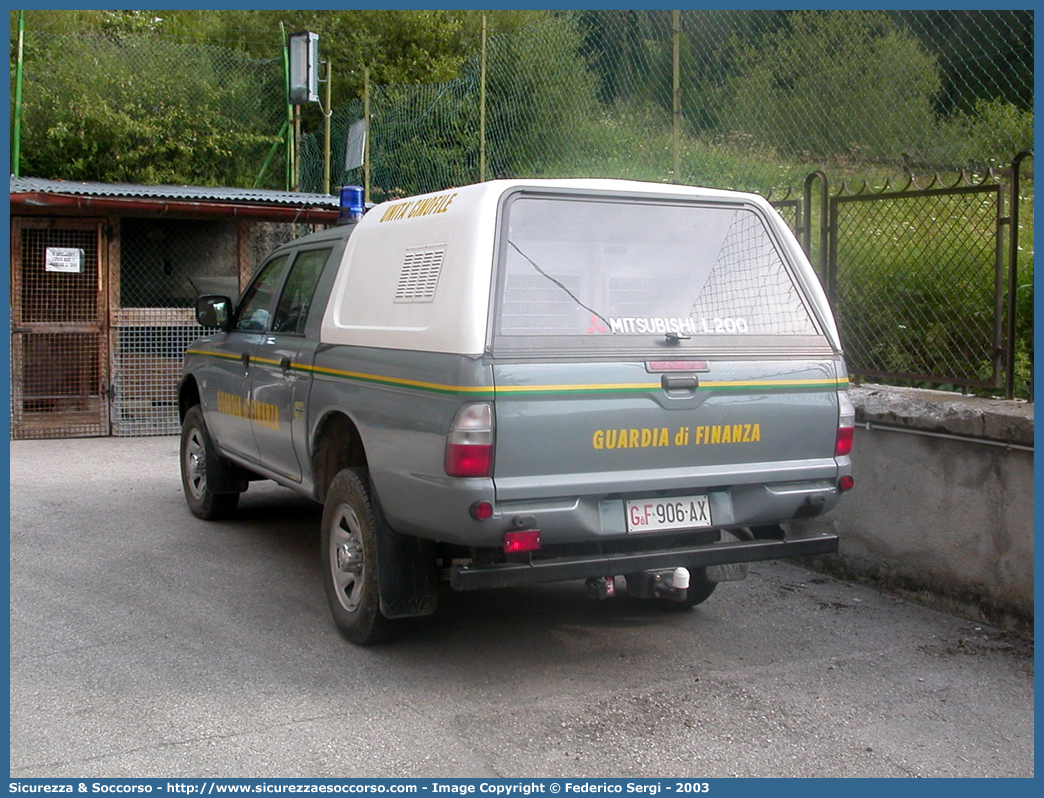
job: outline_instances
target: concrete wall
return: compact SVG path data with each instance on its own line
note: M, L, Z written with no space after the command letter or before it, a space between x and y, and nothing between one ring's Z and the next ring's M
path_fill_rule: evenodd
M794 523L796 528L828 528L841 535L840 555L815 559L814 566L848 578L871 582L944 609L1018 629L1031 630L1033 617L1033 404L965 397L949 393L864 385L849 390L858 414L853 457L856 486L833 512L821 518Z

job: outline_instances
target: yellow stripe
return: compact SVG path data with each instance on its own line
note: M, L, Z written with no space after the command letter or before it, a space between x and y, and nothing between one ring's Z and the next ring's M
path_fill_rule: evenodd
M300 366L294 365L295 369L333 376L344 377L391 384L437 391L461 393L490 392L494 390L492 386L456 386L398 378L312 366Z
M425 390L462 394L509 394L543 392L625 391L654 390L660 388L660 382L638 383L571 384L520 385L512 386L458 386L321 367L294 364L293 369L318 374L362 380ZM848 378L824 379L725 381L699 381L699 388L778 388L833 384L842 389L849 384ZM239 359L238 355L191 350L186 353L233 359ZM253 362L278 365L278 361L257 359Z

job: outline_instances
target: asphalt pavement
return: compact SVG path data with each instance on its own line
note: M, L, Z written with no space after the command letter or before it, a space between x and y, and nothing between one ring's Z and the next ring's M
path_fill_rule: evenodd
M190 516L181 493L175 437L11 442L11 777L713 777L804 776L865 777L1030 777L1034 775L1033 641L785 563L754 564L748 581L721 585L707 603L689 612L667 612L633 599L590 600L581 582L467 594L444 591L437 615L405 623L397 642L364 650L342 641L328 616L317 560L320 507L272 484L254 484L243 498L238 519L210 524Z

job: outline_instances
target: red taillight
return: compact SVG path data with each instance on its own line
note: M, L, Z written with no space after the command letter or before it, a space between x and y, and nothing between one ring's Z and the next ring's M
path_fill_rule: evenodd
M854 486L854 481L853 477L849 475L845 475L839 479L838 486L841 491L846 491L851 490Z
M838 427L835 449L835 457L845 456L851 453L853 445L855 422L855 408L846 391L838 391L839 414Z
M455 444L449 443L446 450L445 467L446 474L452 477L487 477L491 475L492 457L492 446L468 445Z
M854 431L854 427L840 427L838 431L835 450L835 456L842 456L850 454L853 447Z
M452 422L446 445L444 467L446 474L452 477L488 477L492 475L493 455L493 421L491 404L486 403L465 404L459 409Z
M504 552L508 554L534 551L540 549L541 543L539 530L524 530L522 531L514 531L505 533L503 540L503 546Z

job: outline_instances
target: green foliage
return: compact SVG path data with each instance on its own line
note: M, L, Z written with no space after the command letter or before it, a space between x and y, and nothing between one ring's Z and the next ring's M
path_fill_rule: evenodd
M1032 396L1034 325L1034 192L1032 180L1021 192L1018 223L1019 227L1019 240L1017 256L1016 325L1016 371L1015 384L1017 395L1026 396L1028 390Z
M1034 103L1033 84L1034 15L1032 8L1017 10L988 9L934 10L919 9L886 12L899 24L909 29L933 55L939 64L943 79L942 89L933 100L937 113L946 116L961 112L973 112L978 101L998 99L1022 109L1032 109Z
M976 101L972 113L959 113L940 125L939 143L937 148L950 163L965 165L976 163L985 163L995 166L1006 166L1017 151L1033 149L1034 139L1034 113L1032 109L1024 110L1011 103L998 99Z
M154 38L133 34L36 37L25 58L33 67L25 91L23 131L23 173L44 177L122 182L249 185L280 128L281 105L269 99L281 95L281 69L275 64L258 63L214 47L165 44L158 58ZM192 62L192 70L171 70L170 63Z
M478 112L471 100L474 88L466 79L461 79L443 84L431 84L418 92L418 87L402 86L379 87L374 98L383 110L372 119L371 157L373 165L373 197L375 201L425 192L438 187L461 185L477 181L478 172L475 134Z
M974 231L990 231L992 202L972 196L949 196L932 200L900 199L871 203L847 203L838 222L844 234L839 237L836 309L849 363L863 369L927 375L944 374L972 381L992 381L994 254L992 237Z
M570 16L545 19L515 35L495 35L490 38L487 55L487 129L486 178L542 173L555 158L572 159L583 146L597 107L593 79L576 55L581 38ZM479 179L479 92L480 64L477 56L464 65L457 80L425 85L375 85L372 90L371 150L373 199L378 200L474 182ZM333 150L342 153L348 124L359 116L339 115ZM548 56L561 66L555 71L533 68L533 64ZM361 175L352 173L335 182L361 182ZM312 169L305 185L315 191L316 175ZM306 144L311 152L317 151L313 135Z
M583 42L574 17L569 16L528 27L514 36L499 36L490 42L487 58L487 121L490 175L519 176L542 171L554 157L568 159L582 142L576 133L596 114L595 81L577 55ZM540 68L541 63L558 65L554 71ZM477 64L473 61L470 66L473 75Z
M858 157L895 157L902 152L918 152L934 117L931 101L941 84L935 61L911 33L897 27L882 11L803 11L789 14L786 27L766 36L757 46L741 46L735 53L735 73L727 79L716 105L718 121L723 131L747 133L786 155L806 153L816 157L852 154Z

